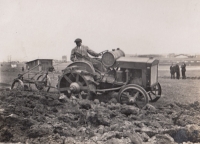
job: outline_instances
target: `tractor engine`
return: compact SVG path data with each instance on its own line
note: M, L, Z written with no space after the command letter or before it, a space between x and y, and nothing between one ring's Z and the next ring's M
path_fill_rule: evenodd
M120 57L124 57L125 55L123 51L118 48L116 49L111 50L113 51L108 51L104 53L101 60L103 65L109 70L100 74L102 75L101 77L101 81L102 83L100 87L103 88L110 87L112 85L117 83L118 82L123 82L123 77L124 79L123 72L116 69L119 69L115 66L116 60L120 58Z

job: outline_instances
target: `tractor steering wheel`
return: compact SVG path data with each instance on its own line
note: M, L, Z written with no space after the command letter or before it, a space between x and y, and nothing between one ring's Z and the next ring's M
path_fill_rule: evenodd
M100 56L104 56L102 55L106 52L108 52L108 50L105 50L97 54ZM91 58L99 61L101 61L102 58L96 57Z
M99 53L101 56L106 52L108 52L108 50L105 50Z

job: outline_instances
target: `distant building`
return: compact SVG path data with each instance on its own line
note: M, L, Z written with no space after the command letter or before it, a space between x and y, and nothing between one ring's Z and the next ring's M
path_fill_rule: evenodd
M168 57L171 58L175 57L175 53L172 53L168 54Z
M11 65L12 68L16 68L17 66L17 64L11 64Z
M53 65L53 59L37 59L35 60L31 60L33 61L26 62L26 69L30 69L40 64L41 64L41 65L33 69L32 71L46 71L49 67Z
M155 54L146 54L142 55L137 55L137 57L145 57L149 58L150 57L156 58L165 57L163 55Z
M175 56L175 58L184 58L182 59L188 58L188 55L184 55L183 54Z
M197 53L196 58L200 58L200 55L198 54Z
M62 60L63 62L67 62L67 56L62 56Z

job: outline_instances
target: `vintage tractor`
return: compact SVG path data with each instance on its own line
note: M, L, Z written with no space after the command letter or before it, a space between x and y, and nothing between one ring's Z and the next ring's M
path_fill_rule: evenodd
M158 81L158 65L159 61L153 58L128 57L126 57L123 51L118 48L111 51L106 51L102 52L102 59L94 58L102 63L103 70L96 69L94 64L87 61L77 61L70 64L63 70L63 73L59 80L58 85L58 89L60 93L63 93L69 97L72 95L76 96L80 98L90 98L95 95L100 93L117 92L118 94L118 101L122 104L134 105L140 108L144 108L149 101L154 102L158 100L161 96L161 87Z

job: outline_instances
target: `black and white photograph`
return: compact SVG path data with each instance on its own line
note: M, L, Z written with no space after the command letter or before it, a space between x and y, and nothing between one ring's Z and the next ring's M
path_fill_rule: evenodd
M0 144L194 144L200 143L200 0L195 0L0 0L0 122Z

